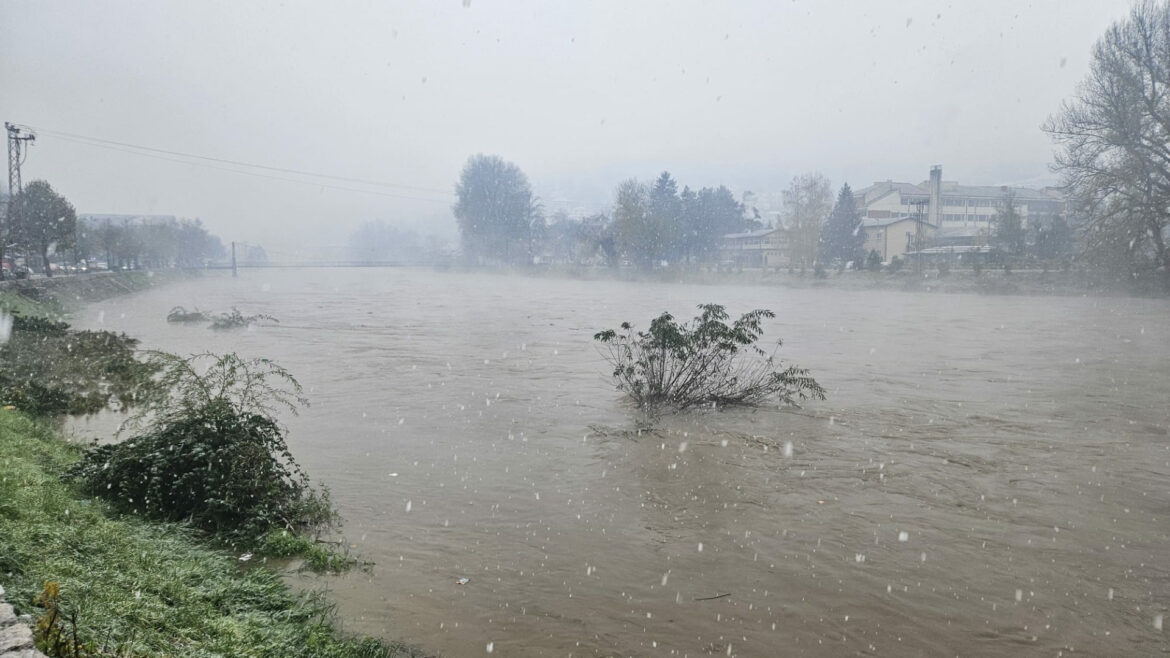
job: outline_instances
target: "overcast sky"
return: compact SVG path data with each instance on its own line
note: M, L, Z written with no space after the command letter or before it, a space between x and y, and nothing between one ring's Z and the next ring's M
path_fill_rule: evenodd
M666 168L692 187L726 184L738 191L779 192L798 172L815 171L858 188L879 179L922 181L932 164L942 164L945 178L972 184L1045 183L1053 147L1039 127L1086 75L1092 44L1130 5L1122 0L984 0L948 3L932 1L585 2L432 0L413 2L78 2L0 0L0 119L41 129L24 168L24 180L47 179L83 213L151 213L198 217L223 239L261 242L280 255L303 243L339 245L361 220L380 219L451 234L451 191L464 161L474 152L495 153L522 167L549 209L601 209L622 177L651 178ZM90 141L84 138L388 184L379 186L259 169Z

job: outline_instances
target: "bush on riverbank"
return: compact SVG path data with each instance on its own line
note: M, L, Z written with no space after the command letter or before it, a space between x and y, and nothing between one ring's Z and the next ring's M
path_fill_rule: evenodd
M108 515L102 503L76 496L76 492L59 477L79 457L80 449L14 411L0 410L0 571L9 601L22 614L42 614L33 602L49 580L59 583L60 604L63 614L77 613L79 641L107 647L108 655L157 656L191 655L364 658L423 655L404 645L390 645L371 639L341 638L331 626L332 607L320 593L293 593L271 569L240 568L234 556L202 546L189 529L176 525Z
M121 443L92 447L68 473L89 493L103 497L122 510L165 521L185 521L235 545L255 541L274 530L306 531L329 523L334 517L326 492L315 490L289 451L275 414L278 409L293 411L305 403L300 386L288 372L266 359L244 360L234 354L220 356L205 354L185 358L155 352L148 362L160 372L155 388L140 400L128 425L138 433Z
M93 414L114 404L125 407L144 394L153 368L136 357L137 340L121 334L105 331L76 331L65 323L37 316L7 315L7 342L0 341L0 404L14 406L31 414L41 416Z
M759 309L744 314L730 325L725 322L729 317L722 305L704 304L698 307L702 312L689 323L677 323L671 314L665 313L652 320L648 332L635 331L630 323L624 321L619 330L600 331L593 337L608 347L607 359L614 368L612 375L619 390L627 393L638 407L668 407L680 410L702 405L721 406L759 403L774 396L787 405L806 399L824 399L824 390L805 370L792 366L781 370L773 355L756 346L762 334L761 320L775 317L771 311Z

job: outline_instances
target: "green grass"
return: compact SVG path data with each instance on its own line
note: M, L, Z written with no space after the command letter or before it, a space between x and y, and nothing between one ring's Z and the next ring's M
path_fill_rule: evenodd
M23 295L11 288L0 288L0 310L10 314L15 314L27 317L42 317L48 319L58 320L64 314L61 304L54 299L48 299L36 300Z
M0 579L17 611L38 616L41 610L32 603L47 581L59 582L63 612L77 611L80 638L122 656L257 656L370 657L422 655L408 647L371 640L340 637L331 625L332 607L319 593L294 594L270 568L241 568L233 555L209 548L185 527L114 516L98 501L81 497L58 477L81 453L50 430L13 411L0 410ZM282 538L273 538L274 549Z

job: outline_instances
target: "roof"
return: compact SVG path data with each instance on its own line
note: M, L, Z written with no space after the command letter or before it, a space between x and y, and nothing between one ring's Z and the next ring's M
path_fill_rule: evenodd
M861 223L862 228L874 228L887 226L906 221L920 221L924 224L936 228L924 219L919 220L916 216L905 215L886 218L864 218Z
M970 237L976 237L985 234L990 230L985 222L984 224L980 225L948 226L940 228L937 233L935 238L942 239L950 239Z
M956 254L979 253L991 253L993 249L989 246L966 245L962 246L946 246L925 248L916 252L908 252L907 255L918 254L926 255L937 254Z
M98 214L87 213L83 214L78 214L78 219L86 221L121 221L128 220L152 222L167 222L177 220L174 215L127 214Z
M1060 192L1050 189L1041 189L1007 186L984 186L962 185L952 181L941 181L941 195L949 196L1001 199L1009 191L1013 193L1017 201L1044 200L1061 200ZM891 181L877 181L869 186L854 192L855 196L861 199L864 204L870 204L896 191L901 195L930 196L930 181L924 181L919 184Z
M902 195L914 195L919 196L928 195L930 190L926 187L903 182L885 181L883 182L876 182L869 186L854 192L855 197L860 197L865 204L871 203L895 191L899 192Z
M1059 200L1059 197L1055 196L1048 191L1022 187L998 186L975 186L944 183L941 192L944 196L979 197L1001 199L1008 192L1013 193L1016 201L1039 200Z
M747 232L727 234L723 235L723 239L741 239L757 237L762 237L781 230L780 228L766 228Z

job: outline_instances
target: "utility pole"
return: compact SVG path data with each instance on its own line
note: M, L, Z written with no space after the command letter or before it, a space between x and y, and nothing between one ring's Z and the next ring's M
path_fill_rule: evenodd
M915 262L914 269L916 274L921 274L923 269L922 257L923 258L922 250L924 246L925 238L923 210L923 205L929 205L929 203L924 204L921 200L914 203L917 205L915 219L915 232L913 236L913 246L915 253ZM909 232L908 235L908 244L911 239ZM942 214L935 212L936 216Z
M8 155L8 196L0 215L0 262L2 262L7 249L13 226L14 220L11 210L14 197L22 190L20 168L27 153L27 148L36 138L35 134L5 121L7 151ZM25 157L21 155L22 143L24 143ZM0 267L0 279L4 279L3 270Z
M8 174L9 192L11 196L20 192L22 188L20 170L27 153L22 157L22 142L32 143L36 139L36 135L30 131L5 121L5 127L7 132L8 160L9 167Z

